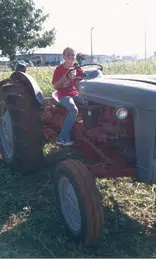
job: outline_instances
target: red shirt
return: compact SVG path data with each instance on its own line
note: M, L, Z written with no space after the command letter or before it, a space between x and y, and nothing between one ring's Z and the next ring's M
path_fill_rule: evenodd
M78 92L76 88L77 82L77 80L70 80L69 84L67 85L70 87L65 88L61 88L61 87L57 89L57 93L58 99L59 99L65 96L77 96L78 94ZM65 68L63 64L62 64L58 66L57 66L55 70L53 75L52 84L55 84L59 79L60 81L60 78L66 74L69 69ZM82 69L81 68L77 68L79 69L76 69L76 76L84 77L83 76L84 74Z

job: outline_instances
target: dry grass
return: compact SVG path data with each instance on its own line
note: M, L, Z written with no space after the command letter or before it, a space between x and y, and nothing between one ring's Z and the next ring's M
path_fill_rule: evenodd
M156 185L148 185L136 182L134 184L130 178L106 179L97 179L97 184L103 199L103 207L105 218L105 223L103 229L103 235L96 248L85 248L81 245L77 246L66 237L58 211L54 194L52 175L57 163L63 159L63 150L57 148L50 144L47 144L44 149L44 153L47 161L50 162L49 166L36 174L32 175L23 175L12 171L4 166L2 161L0 167L0 206L0 258L107 258L113 258L117 257L124 258L129 258L133 257L138 258L156 258L156 248L155 244L156 238ZM51 77L51 69L47 69L45 79L41 70L32 73L40 83L44 91L48 94L51 89L50 79ZM81 158L77 151L65 155L71 158ZM46 92L43 87L49 85L49 90ZM38 74L42 74L41 78Z

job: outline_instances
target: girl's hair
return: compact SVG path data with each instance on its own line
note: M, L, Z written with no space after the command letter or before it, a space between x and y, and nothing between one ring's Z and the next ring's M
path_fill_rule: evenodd
M63 55L67 54L66 53L66 52L71 51L75 52L74 51L73 48L69 47L66 47L63 51Z

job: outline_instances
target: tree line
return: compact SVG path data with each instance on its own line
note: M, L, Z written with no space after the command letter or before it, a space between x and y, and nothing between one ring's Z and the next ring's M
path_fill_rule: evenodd
M0 50L2 51L2 55L8 56L12 62L14 59L17 52L23 54L33 52L34 48L38 47L39 48L44 48L48 46L53 45L55 41L56 32L54 27L48 31L43 28L45 22L49 16L49 14L44 14L42 10L38 8L36 8L35 3L31 0L0 0Z

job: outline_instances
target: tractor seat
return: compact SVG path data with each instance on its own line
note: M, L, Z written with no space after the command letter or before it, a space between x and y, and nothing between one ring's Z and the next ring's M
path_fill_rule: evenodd
M54 91L52 94L52 98L53 98L55 102L55 106L59 107L63 107L59 101L58 97L57 96L57 91Z
M56 100L55 101L59 103L59 101L57 95L57 91L55 91L52 93L52 97Z
M56 106L63 107L60 103L58 98L57 95L57 91L54 91L52 94L53 99L56 101ZM79 109L83 109L84 108L84 104L82 104L75 102L75 103L78 107Z

